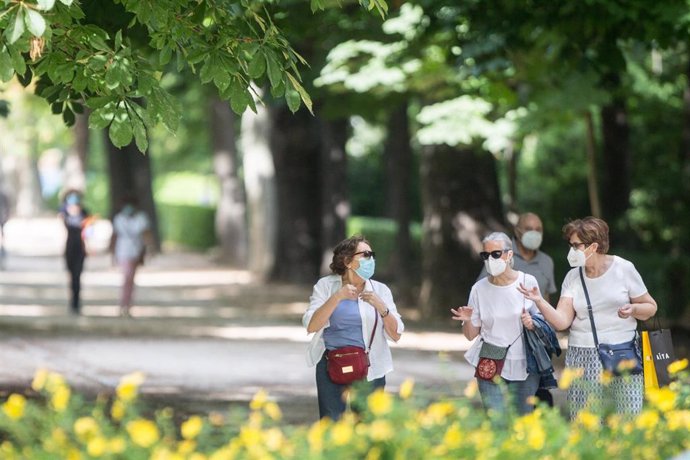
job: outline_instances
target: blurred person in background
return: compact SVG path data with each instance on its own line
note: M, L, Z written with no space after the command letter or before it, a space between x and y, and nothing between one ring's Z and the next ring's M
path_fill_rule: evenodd
M71 189L66 192L61 206L59 212L59 216L65 225L67 232L67 236L64 256L67 268L70 275L70 288L71 292L70 311L77 316L81 311L81 301L80 297L81 283L81 275L83 271L85 259L87 255L83 236L83 231L90 221L89 217L89 213L83 206L83 196L81 192L77 190Z
M121 269L123 276L123 282L119 302L121 316L129 318L133 302L134 284L135 275L138 267L144 263L146 247L151 237L150 228L150 221L146 213L138 208L138 199L133 196L125 196L122 201L121 210L113 217L113 232L110 247L115 261Z

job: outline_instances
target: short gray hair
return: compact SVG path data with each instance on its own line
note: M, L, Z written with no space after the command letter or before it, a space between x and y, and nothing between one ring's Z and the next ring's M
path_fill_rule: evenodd
M493 232L488 235L482 240L482 245L490 241L503 241L503 249L509 250L513 249L512 241L510 237L506 233L502 232Z

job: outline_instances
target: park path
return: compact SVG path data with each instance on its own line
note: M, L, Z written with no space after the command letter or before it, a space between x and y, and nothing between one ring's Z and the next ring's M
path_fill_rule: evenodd
M309 338L300 324L311 287L254 282L250 273L217 265L207 255L172 251L151 258L137 275L136 305L131 319L117 317L117 299L121 277L105 253L96 253L88 258L83 279L83 315L76 317L69 314L67 276L61 255L64 233L56 218L9 221L6 231L6 257L0 279L0 386L3 391L20 391L28 387L37 368L47 368L63 374L72 386L88 395L113 391L121 375L140 370L148 376L141 390L145 396L194 411L217 410L229 403L246 403L259 388L266 389L283 407L287 419L296 422L316 419L314 372L305 363L305 350ZM406 379L413 379L419 391L433 395L460 394L473 372L461 356L470 344L458 333L451 330L431 330L409 321L408 329L399 343L393 345L395 371L388 376L388 388L394 391Z

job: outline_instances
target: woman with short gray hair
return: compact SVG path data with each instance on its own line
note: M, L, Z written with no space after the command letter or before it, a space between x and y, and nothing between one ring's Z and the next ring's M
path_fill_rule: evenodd
M467 305L452 309L453 319L461 322L464 334L469 341L478 338L464 356L476 369L475 375L484 406L487 410L503 413L507 410L506 387L517 412L524 415L533 409L528 399L536 393L540 378L539 374L529 374L527 370L527 358L523 337L523 327L532 330L534 326L530 313L538 313L535 303L527 299L517 290L520 283L538 290L536 277L513 269L512 264L513 251L511 238L503 232L494 232L482 239L483 251L478 254L484 262L488 276L477 281L472 287Z

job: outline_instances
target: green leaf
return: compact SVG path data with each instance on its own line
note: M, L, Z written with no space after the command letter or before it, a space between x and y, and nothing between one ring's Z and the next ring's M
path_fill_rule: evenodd
M134 113L130 113L134 136L137 147L142 153L146 152L148 145L147 131L145 125L139 117Z
M62 102L56 102L51 105L51 112L54 114L58 114L62 113L64 105Z
M230 100L230 104L232 109L236 114L241 115L245 111L251 97L251 95L244 84L239 79L234 79L229 87L227 94Z
M47 11L53 8L55 3L55 0L37 0L37 6L39 9Z
M12 64L12 60L8 52L3 48L0 52L0 81L5 82L11 80L14 75L14 68Z
M165 65L170 62L172 55L172 48L168 46L164 46L160 52L159 58L159 62L161 65Z
M91 46L98 50L106 52L111 52L112 50L108 46L104 39L100 36L95 34L91 34L88 41Z
M266 56L268 75L272 87L278 86L282 81L282 68L279 62L277 61L272 53L267 53Z
M8 48L12 61L12 65L19 76L20 75L24 75L27 69L26 62L20 51L12 46Z
M294 77L288 72L286 74L290 83L294 89L294 90L298 92L302 100L309 111L313 114L312 103L310 96L307 92L298 81L295 77ZM287 96L287 91L286 92L286 98Z
M263 53L259 52L252 57L248 67L248 75L253 79L257 79L265 73L266 69L266 59Z
M116 147L121 148L130 144L133 138L133 133L130 118L126 115L116 117L111 124L109 130L109 137L111 141Z
M60 0L64 5L68 6L72 5L73 1L74 0Z
M122 30L118 30L115 36L115 49L118 50L122 47L123 38L122 37Z
M288 89L285 94L285 97L288 107L293 114L299 109L301 102L300 96L298 92L293 89Z
M114 113L112 107L105 107L93 110L89 116L89 128L91 129L98 130L103 129L109 125L113 119Z
M15 43L23 34L25 30L24 21L24 8L19 7L17 11L14 21L10 21L10 25L5 31L9 44Z
M102 96L100 97L90 97L85 101L88 108L94 109L104 108L107 104L114 102L114 98L110 96Z
M41 37L44 33L46 28L46 24L45 20L41 14L35 10L27 9L25 17L25 24L28 29L33 35L37 37Z
M70 127L74 125L76 120L75 117L74 112L68 108L65 108L65 109L62 114L63 120L65 122L66 126Z

